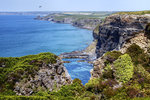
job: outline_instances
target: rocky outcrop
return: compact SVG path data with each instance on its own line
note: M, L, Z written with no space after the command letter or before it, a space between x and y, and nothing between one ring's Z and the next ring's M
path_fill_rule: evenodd
M150 17L146 15L122 15L114 14L116 15L112 15L106 18L104 22L98 26L97 26L93 32L93 36L96 41L97 39L97 43L96 50L97 58L101 57L105 52L115 50L120 50L121 47L122 49L123 44L127 42L126 41L134 37L136 33L136 32L143 31L144 27L145 29L146 24L150 22Z
M32 95L30 94L35 93L40 91L44 91L46 90L51 91L59 89L62 85L66 85L72 83L71 78L63 64L62 60L58 59L57 58L57 63L53 64L43 64L42 67L40 67L39 71L33 76L35 77L31 76L27 77L29 78L24 78L24 79L18 82L16 82L14 91L15 91L17 95Z
M60 55L58 56L61 58L77 58L84 59L85 62L85 60L88 61L92 61L96 59L96 53L95 53L97 41L93 41L87 48L81 51L74 51L67 53L63 53Z
M87 29L93 30L98 24L102 22L102 20L100 19L82 19L75 21L71 24L74 26Z
M64 53L60 55L59 56L59 57L64 58L74 58L87 59L89 58L89 55L88 54L84 54L84 52L80 51L72 51L74 52Z
M90 79L96 78L100 78L102 76L102 72L105 66L104 63L104 59L101 57L97 59L98 60L93 61L93 70L92 68L90 72L91 74L91 78Z
M139 33L134 36L136 37L134 37L127 41L126 41L125 45L124 43L122 47L119 51L122 53L125 53L128 47L129 47L133 44L135 44L139 46L143 49L145 53L149 53L150 47L150 40L145 36L146 35L142 32Z

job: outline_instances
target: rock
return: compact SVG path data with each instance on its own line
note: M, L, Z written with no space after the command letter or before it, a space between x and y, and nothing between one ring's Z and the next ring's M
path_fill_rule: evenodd
M63 61L63 63L70 63L70 61Z
M136 33L145 29L146 24L150 22L150 18L149 16L141 15L119 15L115 14L110 16L105 19L104 23L100 24L93 32L93 36L96 41L97 39L97 43L96 50L97 58L101 57L105 52L115 50L119 50L123 45L126 41L132 38L136 35Z
M57 72L60 76L62 74L64 70L63 71L63 67L59 67L57 68Z
M0 65L0 67L7 67L4 65Z
M135 37L132 38L122 45L122 47L119 51L122 53L125 53L128 47L129 47L133 44L135 44L139 46L143 49L145 53L149 53L150 43L150 39L147 38L144 34L144 32L139 32L139 34L136 34Z
M15 84L15 88L14 91L15 91L17 95L26 95L28 96L35 92L38 92L39 91L38 87L39 88L43 89L43 91L48 89L49 91L53 91L55 89L59 89L62 85L66 85L71 83L72 82L71 78L63 64L61 59L57 59L57 63L53 64L43 64L40 68L36 75L33 77L29 76L31 77L26 78L23 80L21 80Z
M89 55L81 51L75 51L68 53L64 53L58 56L61 58L75 58L88 59L89 57Z
M79 60L76 62L86 62L86 60Z

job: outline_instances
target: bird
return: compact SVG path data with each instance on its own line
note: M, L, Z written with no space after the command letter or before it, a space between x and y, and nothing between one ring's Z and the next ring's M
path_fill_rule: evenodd
M42 6L39 6L39 8L42 8Z

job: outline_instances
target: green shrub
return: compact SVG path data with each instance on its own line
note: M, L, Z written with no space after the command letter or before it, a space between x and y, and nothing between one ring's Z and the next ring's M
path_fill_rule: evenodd
M85 90L84 86L80 83L78 82L74 82L73 84L62 86L59 91L55 92L52 92L51 95L57 96L61 96L65 97L72 96L72 97L79 96L83 94ZM77 79L76 78L76 80L77 80Z
M92 92L93 93L97 93L95 94L102 92L105 87L106 89L107 85L106 83L101 80L103 79L94 78L92 80L91 78L88 82L88 83L85 84L85 86L86 90Z
M114 79L113 70L111 69L111 65L109 64L106 65L108 66L105 66L104 70L102 75L104 76L101 76L105 79Z
M115 73L114 71L115 78L121 82L126 83L127 82L132 78L133 74L133 69L134 69L131 58L128 54L125 54L121 56L115 61L114 62L114 67Z
M112 97L116 94L116 90L112 89L114 88L109 87L107 88L105 88L103 92L103 94L105 95L105 99L106 97L107 99Z
M49 100L47 97L39 96L0 96L0 100Z
M130 100L150 100L150 97L142 97L144 98L138 97L140 98L134 98Z
M105 64L111 63L117 59L118 59L118 57L122 55L122 53L118 51L109 51L111 52L106 52L104 56L105 60L106 58Z
M74 83L82 84L82 81L80 79L76 78L73 80L73 84Z
M93 92L98 91L99 84L100 82L99 83L100 79L96 78L92 78L94 79L90 79L88 82L88 83L85 84L86 91L87 90Z
M129 54L132 59L132 61L136 64L140 63L138 61L138 57L142 54L144 53L144 49L143 51L138 45L134 44L133 44L128 48L127 49L126 53Z
M139 64L140 64L145 67L146 67L150 66L150 56L149 58L148 54L145 54L143 49L141 49L138 45L134 44L133 44L127 49L126 53L129 54L132 59L133 63L137 66Z
M85 91L81 96L77 97L77 100L94 100L98 100L98 98L94 93L87 91ZM93 99L93 98L94 98L95 99Z

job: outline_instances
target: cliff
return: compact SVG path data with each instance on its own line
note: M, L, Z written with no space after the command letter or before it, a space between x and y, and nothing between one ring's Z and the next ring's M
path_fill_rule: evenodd
M58 90L62 85L66 85L71 83L72 81L66 69L63 64L61 59L55 55L50 53L43 53L36 55L32 55L21 57L17 57L11 58L13 57L5 58L0 58L0 94L7 94L28 95L35 94L41 91L49 91Z
M94 13L85 14L87 13L79 14L81 13L73 14L75 13L70 14L60 13L56 14L52 14L42 17L38 16L37 18L34 18L38 20L43 20L52 21L58 23L70 24L76 27L87 29L92 30L97 26L97 24L101 23L104 18L110 14L111 14L110 12L104 13L100 12L102 13L98 13L92 14Z
M97 39L97 44L96 48L97 58L102 56L102 55L108 51L115 50L119 50L123 45L126 41L135 36L136 32L143 31L145 27L150 21L150 17L146 15L123 15L115 14L106 18L104 22L98 26L96 28L93 33L93 36L96 41Z
M135 100L138 98L136 97L143 99L140 97L149 97L150 95L149 93L150 89L148 84L150 84L150 49L150 23L149 25L150 20L150 16L148 15L139 15L115 14L106 18L104 22L96 27L93 33L94 38L97 42L96 49L97 59L93 63L93 68L91 71L91 78L87 84L85 86L89 89L92 87L96 93L101 94L105 99L120 100L126 99L130 99L134 98Z

